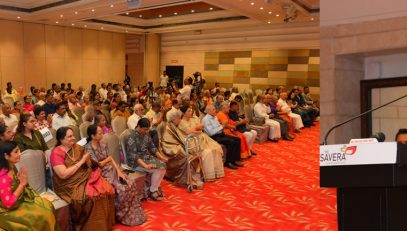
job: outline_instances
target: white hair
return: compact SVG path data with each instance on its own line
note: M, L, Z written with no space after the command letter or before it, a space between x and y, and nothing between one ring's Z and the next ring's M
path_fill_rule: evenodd
M172 122L176 119L174 118L181 117L182 115L182 114L180 110L172 110L168 111L166 116L168 121L168 122Z

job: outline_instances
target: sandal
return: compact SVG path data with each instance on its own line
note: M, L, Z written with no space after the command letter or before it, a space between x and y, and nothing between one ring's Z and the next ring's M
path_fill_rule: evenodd
M152 200L157 201L161 201L163 198L158 191L154 191L154 192L149 191L149 195L148 195Z

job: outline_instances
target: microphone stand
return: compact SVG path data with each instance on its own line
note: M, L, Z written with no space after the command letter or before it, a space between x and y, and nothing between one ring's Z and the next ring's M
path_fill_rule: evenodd
M377 110L388 105L400 100L407 97L407 95L405 95L403 96L398 98L387 103L377 107L364 112L345 121L337 124L330 128L326 134L325 134L323 142L321 145L326 145L328 144L327 140L329 135L334 129L347 123L363 116L367 114Z

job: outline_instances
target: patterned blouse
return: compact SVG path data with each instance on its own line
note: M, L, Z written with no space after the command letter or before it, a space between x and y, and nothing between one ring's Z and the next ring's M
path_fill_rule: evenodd
M158 151L154 144L150 135L148 134L141 134L135 129L130 135L127 141L127 149L126 151L127 163L130 167L135 168L139 166L137 162L138 159L142 159L146 164L150 164L155 165L155 169L166 169L166 164L160 160L155 156L156 152Z
M8 175L8 171L5 169L1 169L0 172L0 199L2 205L6 208L10 208L13 206L17 199L15 195L13 193L11 189L12 182L12 178Z

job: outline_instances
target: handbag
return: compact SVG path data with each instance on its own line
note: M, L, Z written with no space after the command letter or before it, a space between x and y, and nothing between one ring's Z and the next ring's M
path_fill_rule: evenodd
M252 121L251 123L255 125L264 125L265 123L265 118L263 117L254 116L253 118L252 116Z

